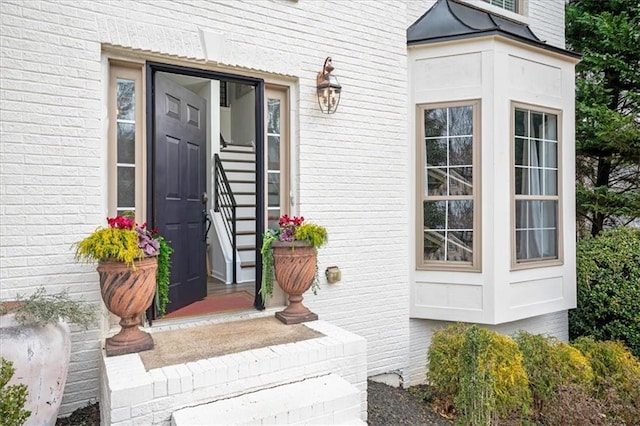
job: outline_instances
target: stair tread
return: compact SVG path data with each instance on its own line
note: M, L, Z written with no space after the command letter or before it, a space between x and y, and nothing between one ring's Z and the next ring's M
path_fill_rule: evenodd
M255 230L248 230L246 231L236 231L236 234L239 235L254 235L256 234Z
M360 411L360 391L344 379L332 373L327 375L285 384L233 397L175 411L172 416L173 424L177 425L190 424L200 424L210 419L213 413L220 419L227 423L242 424L248 423L255 424L260 424L261 420L267 423L274 423L275 418L283 413L300 417L294 423L320 417L328 416L326 420L331 423L336 423L334 416L345 416L338 420L344 424L344 418L356 418Z
M239 221L254 221L257 219L254 217L236 217L236 220ZM229 221L233 219L229 218L228 218Z
M228 182L231 183L255 183L255 180L237 179L229 179Z
M254 159L243 159L225 158L221 158L221 161L224 162L246 163L254 163L257 161Z
M254 261L244 261L246 262L241 262L241 268L250 267L254 267L256 266L256 262Z
M244 245L240 246L237 246L237 250L242 251L255 250L255 245Z

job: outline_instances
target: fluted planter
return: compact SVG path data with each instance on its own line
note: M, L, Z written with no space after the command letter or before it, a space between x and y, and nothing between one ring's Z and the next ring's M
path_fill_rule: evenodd
M275 277L279 285L288 296L289 304L284 310L276 313L275 317L286 324L295 324L310 321L317 320L318 316L302 304L303 295L312 285L316 272L317 256L316 249L311 245L303 241L286 242L274 241L272 245Z
M25 426L54 426L62 400L67 377L70 358L71 342L69 326L61 320L54 324L41 325L24 325L16 321L14 313L0 315L0 356L12 362L15 371L8 385L25 384L28 389L28 393L24 409L32 412L25 422Z
M108 310L121 318L120 323L121 331L111 338L107 338L105 347L107 356L119 355L153 349L154 344L150 334L142 331L139 327L142 313L151 305L155 293L156 285L157 259L154 255L135 262L135 270L131 267L122 262L111 260L100 261L97 270L100 275L100 285L102 298Z

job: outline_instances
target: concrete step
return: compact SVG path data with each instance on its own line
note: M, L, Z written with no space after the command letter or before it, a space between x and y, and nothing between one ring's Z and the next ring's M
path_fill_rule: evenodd
M217 424L240 425L265 424L282 425L305 424L345 424L346 419L356 419L361 422L359 418L361 410L360 403L360 390L336 374L329 374L322 376L303 380L201 405L176 411L172 414L172 425L179 426L202 424L210 424L213 419Z

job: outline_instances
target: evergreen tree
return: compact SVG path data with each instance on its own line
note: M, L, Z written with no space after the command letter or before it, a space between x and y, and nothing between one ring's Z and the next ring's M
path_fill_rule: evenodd
M578 227L584 233L589 230L595 237L603 228L628 224L640 217L640 2L636 0L570 0L566 7L566 41L569 48L583 54L583 60L576 66L576 154Z

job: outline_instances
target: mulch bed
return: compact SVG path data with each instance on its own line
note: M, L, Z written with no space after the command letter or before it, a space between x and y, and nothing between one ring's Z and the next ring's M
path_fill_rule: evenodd
M419 388L410 389L396 388L369 380L368 385L368 425L373 426L425 425L442 426L450 426L454 423L434 412L421 398ZM56 426L100 426L100 414L98 402L76 410L69 417L58 419Z

